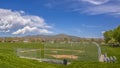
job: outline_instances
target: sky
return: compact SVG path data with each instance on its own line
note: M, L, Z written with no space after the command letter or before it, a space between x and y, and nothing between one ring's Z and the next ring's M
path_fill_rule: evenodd
M86 38L102 38L105 31L113 29L120 25L120 0L0 0L0 37L18 36L35 35L48 35L63 34L67 34L81 37Z

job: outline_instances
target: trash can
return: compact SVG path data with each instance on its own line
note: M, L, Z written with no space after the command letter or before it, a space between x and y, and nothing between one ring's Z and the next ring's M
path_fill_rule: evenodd
M64 65L67 65L67 59L64 59L63 62Z

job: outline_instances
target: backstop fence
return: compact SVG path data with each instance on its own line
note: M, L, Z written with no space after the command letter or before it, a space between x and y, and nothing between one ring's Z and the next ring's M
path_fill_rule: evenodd
M58 60L62 60L67 59L69 61L91 61L95 62L93 61L98 61L98 55L99 57L98 52L98 48L95 44L86 42L72 42L70 43L44 43L44 47L42 48L36 48L38 49L30 48L31 49L25 48L18 48L17 51L17 55L20 57L37 58L35 59L49 59Z

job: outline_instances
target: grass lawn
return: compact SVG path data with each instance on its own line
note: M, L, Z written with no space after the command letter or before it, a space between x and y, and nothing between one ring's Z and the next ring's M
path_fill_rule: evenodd
M98 61L98 51L97 53L98 49L97 46L95 44L89 43L90 44L86 43L71 43L73 44L67 43L63 44L55 43L53 44L49 43L45 43L44 50L45 48L44 53L45 54L47 54L43 57L47 58L58 59L64 59L63 57L61 58L51 57L51 55L57 55L55 56L60 55L58 56L62 55L60 56L65 55L66 57L68 56L66 55L71 56L70 58L66 58L66 59L76 61ZM78 58L74 58L74 56L76 57Z
M96 61L93 62L87 61L82 62L84 61L76 61L72 62L72 64L66 66L64 65L60 65L47 63L35 61L36 60L31 60L19 58L16 54L16 48L34 48L38 49L43 47L43 45L39 43L0 43L0 68L120 68L120 55L119 51L120 53L120 48L118 47L113 47L115 48L107 46L102 46L101 49L102 47L102 52L104 52L108 53L108 56L113 56L113 55L117 57L118 61L117 59L117 63L100 63Z

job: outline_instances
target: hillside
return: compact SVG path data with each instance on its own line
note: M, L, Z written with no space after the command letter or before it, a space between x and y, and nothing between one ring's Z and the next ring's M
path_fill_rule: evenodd
M25 38L40 38L42 40L52 41L56 40L65 41L63 40L74 41L80 41L81 38L76 36L69 35L65 34L58 34L56 35L37 35L29 36L25 36Z

